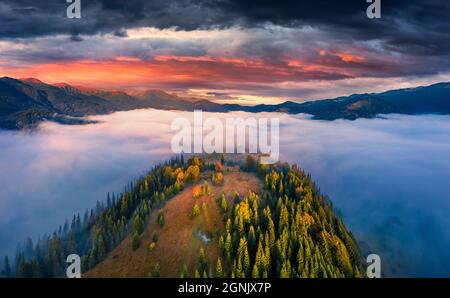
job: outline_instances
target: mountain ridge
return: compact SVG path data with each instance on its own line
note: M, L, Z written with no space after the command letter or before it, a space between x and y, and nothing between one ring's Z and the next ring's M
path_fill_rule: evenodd
M380 114L398 113L411 115L426 114L450 114L450 82L437 83L432 85L392 90L379 93L368 93L311 101L300 103L289 101L274 105L262 104L251 106L244 106L237 104L222 104L203 99L187 99L159 90L131 91L133 92L103 90L70 85L65 83L47 84L35 78L17 79L3 76L0 80L0 128L7 129L22 129L36 126L41 122L47 120L68 124L78 124L86 122L81 117L136 109L151 108L165 110L171 110L192 111L198 109L208 112L226 112L241 111L254 113L263 112L277 112L293 114L303 113L312 115L313 119L322 120L373 118Z

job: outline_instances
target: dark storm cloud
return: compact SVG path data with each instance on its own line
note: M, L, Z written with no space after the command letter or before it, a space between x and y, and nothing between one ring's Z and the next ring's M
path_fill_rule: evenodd
M450 49L450 2L442 0L419 1L415 0L382 1L382 20L369 20L366 16L365 12L368 5L365 0L332 1L326 0L305 1L299 0L287 0L283 1L267 0L155 0L148 1L140 0L121 1L117 0L82 0L82 19L67 19L64 14L68 4L61 0L40 1L24 0L5 0L0 3L0 38L29 37L61 33L74 35L104 33L113 33L124 36L124 29L146 26L161 28L175 27L187 30L215 27L221 28L236 25L252 27L269 22L285 26L294 26L309 25L323 27L344 34L350 34L360 40L385 39L389 50L414 52L419 55L439 54Z
M67 34L76 35L85 34L90 35L100 33L116 33L116 35L124 35L124 29L147 26L161 28L177 27L181 29L191 30L201 27L208 27L216 25L222 25L224 15L209 5L205 5L205 1L177 0L153 0L149 1L137 0L118 1L114 0L81 0L82 19L67 19L66 10L69 4L62 0L39 1L27 0L18 1L12 0L5 0L0 3L0 38L33 37L54 34Z
M261 88L261 84L307 81L339 81L344 84L345 79L426 76L449 73L450 63L450 2L432 0L422 3L417 0L382 1L382 19L372 21L366 17L367 0L333 1L317 0L313 1L225 0L130 0L126 1L110 0L82 0L82 19L68 19L65 15L67 4L65 0L38 1L24 0L1 0L0 5L0 63L3 67L3 75L13 76L26 67L32 73L32 67L40 63L74 63L78 60L115 61L117 57L139 58L143 62L157 64L160 56L182 56L164 60L164 64L173 64L175 71L167 70L176 75L193 74L191 79L166 83L175 88L209 88L224 89L219 86L227 82L228 86L259 93L264 89L269 97L275 92L283 92L285 97L297 92L308 97L312 96L309 89L288 88L278 91ZM140 34L138 30L129 30L143 27L170 28L168 36L161 29ZM195 75L195 69L215 75L213 81L211 75L204 77L200 71ZM251 62L238 64L232 60ZM33 75L41 75L42 71Z
M442 0L421 1L414 0L381 1L382 13L382 18L378 20L371 20L366 17L366 10L369 4L362 0L333 1L325 0L305 1L293 0L283 1L261 0L250 0L244 1L231 0L219 2L220 7L227 12L240 17L248 25L265 22L270 22L281 25L287 26L310 25L322 27L335 31L340 34L345 33L350 33L358 39L383 39L388 41L392 48L396 50L408 48L407 50L426 55L433 53L441 53L445 49L450 49L449 35L450 31L450 2Z

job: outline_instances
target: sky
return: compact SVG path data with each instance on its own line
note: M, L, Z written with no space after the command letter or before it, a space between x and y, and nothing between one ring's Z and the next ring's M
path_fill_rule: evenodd
M35 77L47 83L64 83L111 90L160 89L191 97L205 98L220 102L237 102L242 104L275 103L289 100L300 101L328 98L356 93L374 92L421 85L450 80L450 2L442 0L402 0L381 2L382 19L369 19L366 14L367 4L365 0L334 1L212 0L89 0L81 0L81 19L69 19L66 15L67 2L60 0L37 1L25 0L1 0L0 5L0 75L18 78Z

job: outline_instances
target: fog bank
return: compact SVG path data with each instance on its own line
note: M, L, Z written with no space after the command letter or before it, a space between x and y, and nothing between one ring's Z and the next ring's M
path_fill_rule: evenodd
M331 122L308 120L305 116L267 113L252 114L240 113L214 114L222 118L237 116L246 117L280 117L280 151L282 160L297 163L311 174L323 192L328 195L364 249L381 255L383 269L388 275L411 276L450 276L450 116L408 116L390 115L383 119L340 120ZM13 252L17 242L31 236L51 232L73 214L94 207L97 200L105 200L107 192L119 192L129 182L143 173L156 163L170 157L171 122L174 117L191 117L192 113L148 110L140 110L90 118L101 123L79 126L66 126L53 123L43 123L35 133L0 131L0 240L0 254ZM204 118L213 114L205 112Z

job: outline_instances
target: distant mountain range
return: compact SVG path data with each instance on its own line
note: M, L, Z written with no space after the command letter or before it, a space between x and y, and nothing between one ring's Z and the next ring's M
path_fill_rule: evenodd
M394 90L381 93L359 94L331 99L319 100L300 103L288 101L281 104L271 105L242 106L235 104L220 104L206 100L187 99L158 90L150 90L139 92L107 91L69 85L64 83L52 85L44 83L36 79L15 79L3 76L0 80L0 128L7 129L19 129L36 126L40 122L46 120L69 124L81 124L87 121L79 117L145 108L190 111L197 109L212 112L244 111L249 112L279 112L295 114L302 113L311 114L314 119L326 120L345 119L372 118L380 114L396 113L413 115L422 114L450 114L450 83L440 83L424 87Z

